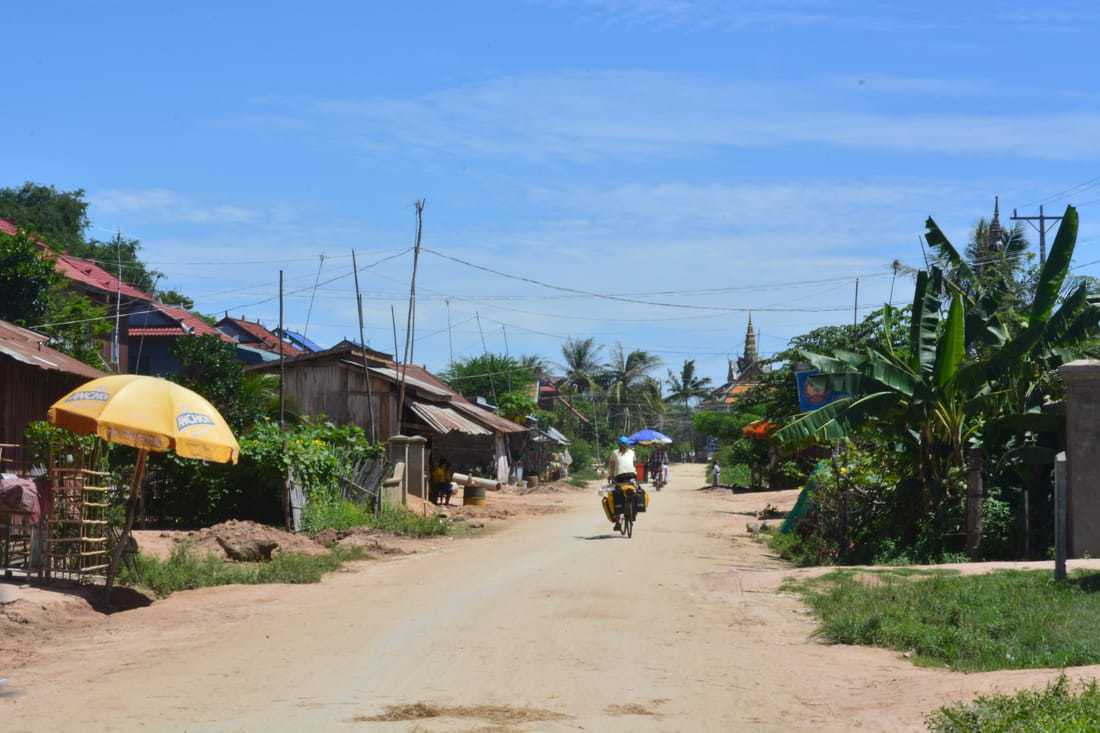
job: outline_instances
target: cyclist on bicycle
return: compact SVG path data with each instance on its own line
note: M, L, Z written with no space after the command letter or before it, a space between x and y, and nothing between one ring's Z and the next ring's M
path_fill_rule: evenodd
M621 490L616 486L620 483L633 481L635 477L635 454L630 445L629 439L625 436L619 436L618 441L618 449L611 456L608 463L608 475L614 488L614 493L621 494ZM614 519L614 531L621 531L620 516L616 515Z

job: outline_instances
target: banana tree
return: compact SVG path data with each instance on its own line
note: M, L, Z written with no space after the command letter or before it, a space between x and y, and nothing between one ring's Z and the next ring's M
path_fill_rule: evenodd
M1099 332L1100 312L1082 285L1058 303L1076 241L1077 212L1068 206L1048 260L1042 268L1028 312L1013 336L1000 314L988 313L936 267L917 274L911 317L908 353L896 350L886 338L881 348L866 348L862 353L804 354L830 388L848 395L815 411L799 415L775 434L781 442L840 439L860 428L877 432L881 439L901 446L910 458L921 509L926 512L955 493L963 473L967 447L985 447L986 432L1000 436L1015 423L1004 418L1025 414L1041 403L1051 368L1059 363L1064 351ZM945 318L940 311L946 299L950 304ZM1019 428L1028 418L1014 418Z

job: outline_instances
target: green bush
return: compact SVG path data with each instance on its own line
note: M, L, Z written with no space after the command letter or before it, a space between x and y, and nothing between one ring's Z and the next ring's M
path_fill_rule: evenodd
M165 597L176 591L231 584L258 584L279 583L298 584L319 582L325 573L338 569L345 562L368 557L363 548L336 548L324 555L277 554L270 562L258 564L230 564L213 555L196 553L191 546L184 544L175 548L166 561L143 553L136 556L132 567L124 563L118 578L121 584L147 588L159 597Z
M580 438L575 438L570 442L569 451L573 459L572 468L572 473L575 475L585 472L592 473L592 465L595 459L595 449L592 443Z
M305 420L281 430L276 422L264 419L259 421L248 434L240 438L241 454L238 465L204 463L161 453L151 458L146 513L162 524L176 526L205 526L232 518L279 524L284 521L282 503L288 472L306 489L310 504L319 504L318 512L341 499L340 477L350 465L362 459L380 457L381 446L372 445L358 426L338 426L323 420Z
M343 499L322 497L317 500L310 499L303 512L303 523L308 534L315 535L326 529L345 530L357 527L370 527L412 537L423 537L447 534L451 523L434 515L424 516L411 511L404 507L385 504L378 518L369 507Z
M1049 571L1002 571L985 575L961 576L945 571L885 571L875 573L873 584L866 581L866 573L841 571L787 587L801 592L822 621L819 633L834 643L880 646L912 653L915 663L926 665L941 665L963 671L1081 666L1100 663L1100 580L1100 573L1077 573L1067 582L1056 582Z
M1046 733L1054 731L1061 733L1090 733L1100 729L1100 687L1095 679L1081 683L1075 692L1065 674L1042 690L1024 690L1012 695L995 695L978 697L975 701L942 708L928 718L928 728L935 733Z

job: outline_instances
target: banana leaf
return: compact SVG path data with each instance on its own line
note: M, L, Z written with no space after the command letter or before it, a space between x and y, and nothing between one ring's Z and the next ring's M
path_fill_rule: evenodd
M917 276L910 326L911 367L914 372L931 372L934 366L937 343L937 333L939 321L940 293L942 286L942 272L937 268L932 268L931 272L921 271Z
M952 299L944 333L939 340L934 368L934 382L937 386L942 388L953 380L965 354L965 314L961 299L957 294Z
M1068 273L1076 242L1078 226L1078 217L1076 209L1071 206L1067 206L1049 256L1041 269L1030 314L1029 325L1045 323L1050 316L1056 303L1064 281Z
M896 364L878 354L871 352L868 361L862 368L862 372L887 388L894 389L908 396L912 396L918 386L918 380L915 375Z
M974 273L969 264L960 254L931 217L926 220L926 228L925 239L929 246L943 259L947 260L958 275L964 279L971 279Z

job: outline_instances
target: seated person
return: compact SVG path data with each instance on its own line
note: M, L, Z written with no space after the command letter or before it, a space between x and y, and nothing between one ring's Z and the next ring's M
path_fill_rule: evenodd
M439 504L441 500L444 505L449 505L454 492L453 479L453 471L446 459L441 459L431 473L430 482L430 499L433 504Z

